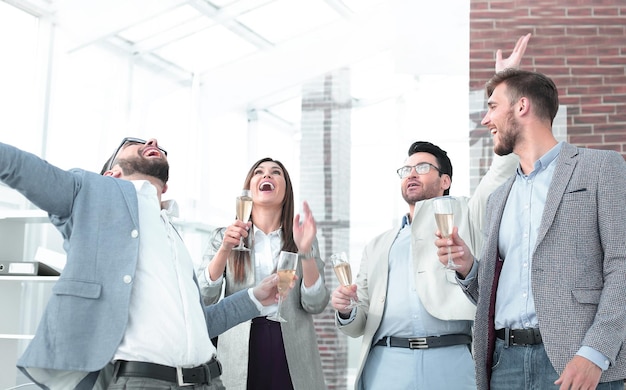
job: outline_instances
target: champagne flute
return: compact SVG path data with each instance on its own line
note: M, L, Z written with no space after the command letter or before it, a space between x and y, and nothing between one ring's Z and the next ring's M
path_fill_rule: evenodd
M277 310L273 315L267 317L268 320L280 322L287 322L287 320L282 317L280 313L282 302L289 292L289 287L293 280L296 269L298 254L293 252L281 251L278 261L277 270L279 278L277 289L278 289L279 295Z
M337 253L333 253L330 258L331 259L336 276L342 286L348 286L352 284L352 278L351 267L345 252L339 252ZM350 297L350 303L346 307L346 309L351 309L359 305Z
M437 225L442 237L447 238L452 234L454 223L454 207L456 200L453 196L441 196L433 199L433 204L435 212L435 218ZM448 262L446 268L451 269L459 268L459 266L453 262L451 254L451 249L448 245Z
M250 217L251 212L253 203L250 190L243 189L240 196L237 196L236 201L236 213L237 219L247 223ZM243 237L241 237L239 245L233 248L233 250L238 251L247 251L251 250L244 246Z

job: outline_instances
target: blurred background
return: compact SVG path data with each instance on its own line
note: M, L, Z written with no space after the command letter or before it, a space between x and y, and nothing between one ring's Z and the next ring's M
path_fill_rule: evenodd
M479 124L485 112L484 83L493 73L496 48L508 56L518 37L529 32L533 34L521 67L546 73L555 80L562 98L554 130L557 138L582 146L616 150L626 156L626 4L621 0L592 1L452 0L438 3L401 0L1 0L0 11L0 141L30 151L63 168L79 167L98 172L124 136L156 138L169 154L171 177L166 196L180 203L179 226L196 261L200 261L210 229L232 223L236 199L250 164L267 155L284 162L292 178L298 207L307 199L319 224L318 232L323 258L334 251L347 250L356 275L364 245L376 235L397 225L408 209L402 199L396 169L402 165L411 142L429 140L447 150L455 168L451 195L470 195L492 160L490 135ZM27 261L42 254L63 256L58 233L50 229L42 215L20 195L0 184L0 259L12 256ZM349 339L335 331L331 309L315 317L328 389L351 389L360 340ZM14 329L0 329L0 345L6 353L0 363L0 389L15 385L14 360L22 351L37 320L38 303L27 317L20 312ZM21 292L22 306L47 299L45 291L30 297ZM329 289L338 286L329 264L325 273ZM11 282L0 278L0 292L5 292Z

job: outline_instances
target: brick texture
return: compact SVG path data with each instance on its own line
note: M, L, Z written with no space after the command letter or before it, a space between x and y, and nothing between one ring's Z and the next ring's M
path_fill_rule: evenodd
M525 69L541 72L553 78L559 90L561 104L567 106L566 123L567 141L578 146L619 151L626 159L626 80L626 2L622 0L537 0L471 0L470 25L470 91L481 91L485 83L493 73L494 48L503 48L505 57L510 54L510 49L518 37L531 31L532 36L521 66ZM481 133L480 111L474 109L471 120L478 125L472 132L471 138L474 143L490 135ZM485 145L490 141L481 140Z
M314 79L303 85L302 95L301 142L301 197L309 202L317 223L320 250L323 259L328 259L333 252L345 251L349 248L350 194L350 165L351 158L350 129L351 108L350 83L350 74L348 69L339 69ZM323 313L314 316L320 354L326 382L328 389L347 389L347 337L336 329L334 321L334 308L329 304ZM325 270L326 286L332 291L337 287L338 283L331 265L327 260Z

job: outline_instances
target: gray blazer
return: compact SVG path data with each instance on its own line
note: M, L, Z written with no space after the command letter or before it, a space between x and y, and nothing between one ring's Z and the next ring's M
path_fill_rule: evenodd
M594 348L609 358L611 367L601 375L602 382L626 378L626 297L626 164L622 156L614 152L578 148L566 143L562 147L547 198L532 258L531 281L539 324L547 354L556 371L560 373L582 345ZM493 320L488 317L494 301L492 287L498 253L498 236L504 207L515 178L511 178L490 197L487 209L487 236L479 265L479 276L465 291L477 305L474 342L478 389L488 389L494 343Z
M82 372L83 376L91 372L78 388L90 388L99 371L110 362L124 335L128 319L129 304L139 249L138 205L135 188L131 182L103 176L82 170L65 171L53 166L36 156L0 142L0 180L21 193L34 204L49 213L51 221L62 234L68 262L55 286L34 338L18 362L18 367L34 380L30 368L49 370ZM208 332L212 338L233 326L258 314L258 310L245 291L219 304L203 307L199 296L198 304L204 309ZM191 274L188 279L195 281L195 275ZM49 379L54 382L54 374Z
M314 240L312 248L316 256L316 264L324 285L317 295L301 295L301 286L303 279L302 262L298 261L296 272L298 277L296 285L290 292L288 298L282 303L281 314L289 321L281 324L285 352L294 390L322 390L326 388L313 315L323 312L331 295L325 284L324 269L325 264L321 259L317 240ZM226 388L230 390L246 389L248 372L250 321L246 321L223 333L219 338L217 349L223 369L222 380ZM223 289L226 297L230 296L255 283L254 251L251 252L251 267L246 270L247 281L240 283L235 282L231 269L227 265L225 278L218 284L210 286L206 279L204 271L221 245L226 228L218 228L213 232L205 258L197 273L205 304L218 303Z

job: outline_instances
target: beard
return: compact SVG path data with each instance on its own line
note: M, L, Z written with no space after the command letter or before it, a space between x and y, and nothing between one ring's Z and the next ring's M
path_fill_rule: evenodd
M139 155L137 158L131 159L121 159L117 162L125 175L131 175L136 173L143 174L154 177L160 180L165 184L169 178L169 165L166 159L147 159Z
M515 118L513 112L512 108L507 115L505 122L505 131L498 130L498 143L494 145L494 151L496 155L503 156L513 153L515 147L520 135L520 126Z
M402 189L402 196L406 203L412 205L416 204L418 202L440 196L438 190L434 188L422 187L422 191L418 193L413 193L409 195L406 190L407 189Z

